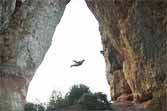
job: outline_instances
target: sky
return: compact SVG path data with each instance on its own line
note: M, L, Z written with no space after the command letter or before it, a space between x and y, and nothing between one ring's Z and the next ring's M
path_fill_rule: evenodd
M27 101L32 102L38 101L43 102L47 102L53 90L61 91L63 95L69 91L69 88L75 84L84 84L90 87L91 92L96 92L100 91L105 93L109 96L109 86L106 79L105 72L105 64L103 55L100 54L100 50L102 50L101 37L98 28L98 22L90 11L87 7L84 0L72 0L67 6L65 10L64 14L60 22L55 31L51 46L48 51L43 61L37 70L35 75L33 79L30 84L27 97ZM77 67L69 67L74 62L71 60L81 60L85 58L85 62L81 66Z

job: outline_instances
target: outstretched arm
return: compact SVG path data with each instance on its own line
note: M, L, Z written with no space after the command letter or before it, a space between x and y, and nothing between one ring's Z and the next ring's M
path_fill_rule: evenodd
M79 61L73 60L73 62L78 63L79 63Z

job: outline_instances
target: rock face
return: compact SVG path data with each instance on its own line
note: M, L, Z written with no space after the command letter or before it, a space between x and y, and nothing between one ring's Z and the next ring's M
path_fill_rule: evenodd
M113 100L127 100L132 99L143 106L144 108L151 109L151 111L167 111L167 36L167 0L85 0L88 6L99 22L99 29L101 33L104 50L104 55L106 63L106 74L108 82L109 83ZM0 111L23 111L24 104L28 86L37 68L40 64L51 43L53 33L57 24L59 23L66 5L71 0L1 0L0 3L0 80ZM133 97L130 96L132 93Z
M106 70L107 76L111 89L111 96L115 99L120 95L127 91L128 93L132 92L133 96L133 100L138 103L142 103L143 104L148 101L151 101L147 108L153 111L167 111L167 36L167 0L85 0L88 6L95 16L99 22L99 29L102 36L102 40L104 48L104 54L106 62ZM121 86L125 83L125 87ZM119 78L120 82L116 80Z
M0 3L0 111L23 111L24 104L28 86L37 68L40 64L43 58L51 43L52 37L56 26L59 22L61 18L64 11L65 7L69 0L11 0L1 0Z

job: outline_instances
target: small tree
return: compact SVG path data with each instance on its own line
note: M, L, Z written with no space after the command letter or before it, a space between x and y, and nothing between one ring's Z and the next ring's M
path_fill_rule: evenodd
M107 99L107 96L104 94L100 92L94 94L88 93L90 94L87 93L83 94L81 98L79 99L78 104L80 107L80 108L85 109L95 110L96 109L103 109L101 110L106 109L110 109L110 105Z
M47 107L47 111L52 111L56 109L63 108L67 106L67 104L61 93L62 92L56 91L55 90L53 91L48 104Z
M80 85L76 85L72 86L72 87L68 93L67 93L65 98L67 101L69 105L73 105L77 103L81 96L86 93L91 93L89 89L90 88L85 85L81 84Z

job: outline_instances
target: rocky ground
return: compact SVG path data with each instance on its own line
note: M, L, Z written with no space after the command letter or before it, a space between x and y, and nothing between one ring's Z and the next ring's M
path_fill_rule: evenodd
M112 105L113 111L149 111L144 109L140 107L142 106L138 104L134 104L130 102L117 102L113 104Z

